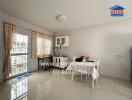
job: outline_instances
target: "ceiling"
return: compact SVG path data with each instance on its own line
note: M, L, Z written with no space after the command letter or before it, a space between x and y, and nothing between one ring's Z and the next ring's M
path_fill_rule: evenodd
M73 30L86 27L113 21L116 21L129 18L132 18L132 8L131 3L132 5L132 0L0 0L0 6L1 10L7 14L23 20L34 24L51 30L55 32L61 32L66 31ZM110 14L110 7L114 6L115 5L119 5L125 7L125 16L123 17L111 17ZM59 14L66 15L68 18L69 19L65 22L59 22L54 18L58 15L61 15Z

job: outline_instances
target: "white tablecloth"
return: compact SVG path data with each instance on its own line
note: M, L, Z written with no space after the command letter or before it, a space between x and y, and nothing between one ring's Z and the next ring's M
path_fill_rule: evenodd
M95 62L72 62L67 68L66 70L69 71L78 72L84 74L91 74L93 79L96 80L99 76L99 74L96 68L94 67L96 66Z

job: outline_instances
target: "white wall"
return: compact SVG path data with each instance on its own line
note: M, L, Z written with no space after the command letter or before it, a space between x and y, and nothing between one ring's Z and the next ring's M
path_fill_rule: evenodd
M30 31L26 29L30 29L40 32L44 32L46 34L52 35L54 34L50 31L43 28L41 28L37 26L31 24L18 19L7 15L2 13L0 13L0 17L1 15L0 20L0 83L3 79L2 72L3 65L3 61L4 57L3 59L4 49L3 37L2 34L3 34L2 31L3 27L2 29L2 21L11 23L16 25L17 29L16 27L16 32L20 33L21 34L27 35L29 40L28 55L28 71L32 71L37 70L38 65L37 64L37 59L32 59L31 56L31 31Z
M68 35L70 39L70 45L66 50L65 48L65 53L67 53L70 57L84 55L89 55L92 57L99 58L101 59L100 72L101 74L109 76L123 79L128 80L130 80L130 49L132 46L132 19L128 19L130 20L125 20L118 22L114 22L98 25L83 29L75 30L76 31L65 32L62 34L55 34L58 35Z

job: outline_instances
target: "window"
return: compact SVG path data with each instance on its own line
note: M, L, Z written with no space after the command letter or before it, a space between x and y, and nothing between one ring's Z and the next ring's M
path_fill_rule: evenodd
M12 73L9 75L10 77L18 74L23 73L27 71L27 57L28 43L28 36L22 35L16 33L14 37L12 50L11 51L11 65Z
M38 36L37 39L37 55L38 57L42 57L51 55L52 43L52 41L50 37L43 36L43 37Z

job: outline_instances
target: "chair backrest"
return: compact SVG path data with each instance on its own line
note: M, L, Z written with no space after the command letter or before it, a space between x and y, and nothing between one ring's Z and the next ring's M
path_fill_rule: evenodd
M97 59L95 63L96 63L96 69L99 70L100 60L101 59Z

